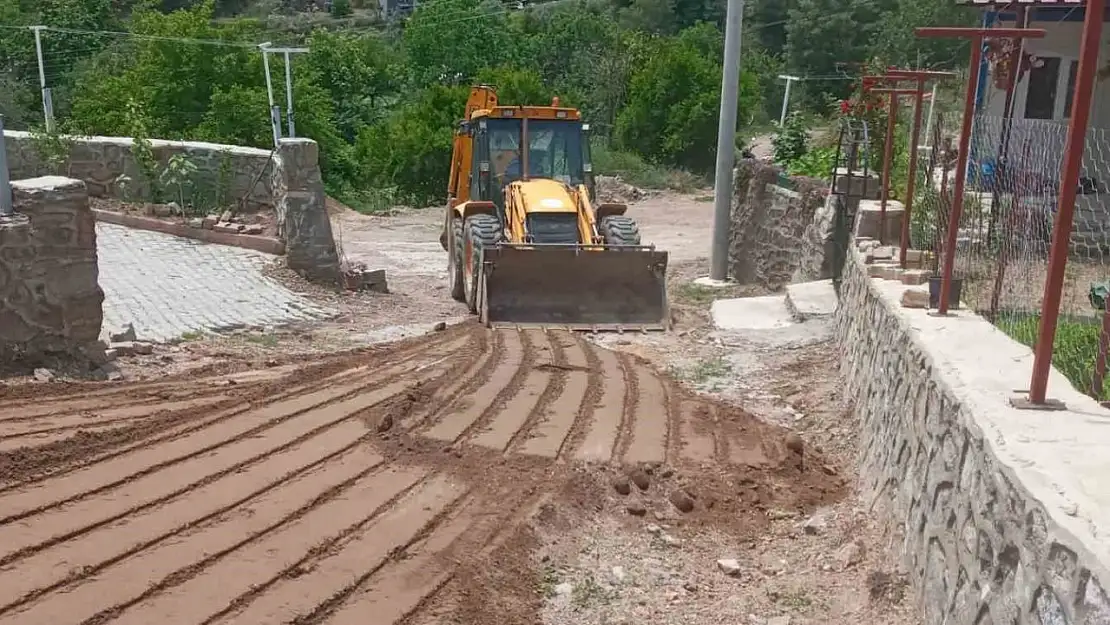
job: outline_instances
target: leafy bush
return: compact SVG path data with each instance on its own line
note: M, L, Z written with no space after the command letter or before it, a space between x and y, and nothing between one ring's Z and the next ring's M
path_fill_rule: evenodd
M783 125L772 139L774 162L788 168L805 155L807 151L808 135L806 125L802 115L796 111L788 115Z
M825 180L831 180L832 174L836 165L836 148L824 147L810 149L787 166L787 170L791 175L804 176Z
M614 135L617 148L638 153L651 160L701 173L712 171L715 162L716 142L720 104L720 83L721 79L720 52L723 45L720 32L712 25L703 23L684 30L677 37L658 41L645 63L632 74L626 106L618 116ZM753 111L759 98L755 77L750 74L742 74L738 111Z
M705 177L684 171L668 168L650 163L637 154L611 148L602 140L594 140L591 150L594 169L596 174L618 176L629 184L646 189L669 189L688 192L706 185Z
M333 0L330 10L331 15L335 17L345 17L350 15L354 12L351 6L350 0Z

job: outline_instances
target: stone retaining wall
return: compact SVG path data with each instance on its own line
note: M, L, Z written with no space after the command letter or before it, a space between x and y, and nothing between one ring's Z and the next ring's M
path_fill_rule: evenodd
M271 163L271 151L254 148L198 142L170 141L154 139L150 141L154 156L163 168L175 154L184 155L197 168L191 177L191 187L197 203L212 208L238 205L245 196L244 209L249 212L272 208L275 204L267 173ZM121 197L122 191L116 180L124 173L133 180L142 180L141 174L132 153L133 139L124 137L70 137L70 159L60 168L62 172L50 171L50 166L40 156L31 133L5 130L4 135L12 180L58 173L84 181L90 195L96 197Z
M740 284L756 284L774 290L782 289L793 279L803 263L814 264L802 258L809 254L823 254L822 244L812 251L806 244L807 233L828 193L828 185L822 181L798 177L789 178L789 188L779 185L782 169L756 160L744 159L738 163L735 176L730 238L730 275Z
M15 215L0 218L0 363L24 362L32 365L47 357L80 354L93 358L101 328L103 293L99 286L95 225L84 183L73 179L50 176L12 182Z
M846 263L836 324L848 397L854 397L861 428L861 476L863 491L894 532L928 625L1090 625L1110 623L1110 437L1110 412L1077 391L1055 370L1049 382L1050 395L1067 403L1067 412L1020 411L1008 404L1016 389L1028 388L1032 353L976 315L961 311L947 318L930 317L925 310L902 308L900 299L907 287L894 281L869 278L860 253L852 250Z
M326 208L326 197L318 163L318 144L310 139L281 139L274 161L270 183L278 200L275 208L280 236L285 240L287 263L290 268L309 279L320 281L336 281L339 276L339 261L330 221Z

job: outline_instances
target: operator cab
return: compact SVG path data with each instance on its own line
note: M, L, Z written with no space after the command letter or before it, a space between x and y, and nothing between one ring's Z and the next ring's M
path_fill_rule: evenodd
M476 119L471 124L474 142L474 153L471 172L470 199L492 201L503 211L505 186L514 181L532 179L550 179L572 186L586 184L592 198L594 189L588 137L589 126L578 119L524 117L516 115L522 108L500 107ZM521 149L522 144L529 146L526 151Z

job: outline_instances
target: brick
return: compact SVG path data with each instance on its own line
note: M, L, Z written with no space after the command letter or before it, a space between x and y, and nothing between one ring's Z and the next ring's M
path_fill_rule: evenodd
M927 283L931 273L930 271L921 269L908 269L902 272L901 279L902 283L908 285L922 285Z

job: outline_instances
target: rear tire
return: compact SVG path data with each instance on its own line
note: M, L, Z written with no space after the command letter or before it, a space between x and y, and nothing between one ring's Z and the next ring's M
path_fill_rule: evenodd
M480 271L480 252L484 247L496 245L502 238L502 226L500 221L497 217L487 214L477 214L467 218L464 225L466 239L465 243L464 264L465 299L471 313L478 314L478 298L477 277Z
M625 216L608 216L601 219L599 229L606 244L615 245L641 245L641 236L637 224L632 218Z
M464 277L464 267L463 263L465 242L463 234L464 232L462 219L453 218L451 224L451 240L448 248L449 254L449 274L451 293L451 297L457 301L466 302L466 295Z

